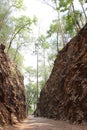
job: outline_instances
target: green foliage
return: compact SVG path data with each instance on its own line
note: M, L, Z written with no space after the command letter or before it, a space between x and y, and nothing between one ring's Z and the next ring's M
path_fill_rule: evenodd
M60 22L59 24L58 20L53 20L51 26L50 24L50 29L46 32L48 33L48 37L52 36L52 34L59 32L60 32Z
M20 70L22 70L23 64L23 60L24 58L20 52L18 52L17 57L15 60L15 62ZM10 58L14 61L14 56L16 52L17 51L13 48L11 48L9 54Z
M74 12L70 12L67 16L63 16L62 21L64 21L65 32L67 35L68 33L70 37L72 37L76 34L75 27L75 22L72 16L73 14L72 13ZM82 16L81 12L80 12L77 10L75 11L76 19L78 19L80 22L80 17L82 20Z
M44 35L40 35L42 36L39 36L38 41L39 46L43 48L44 49L48 49L49 47L48 42L47 44L46 37Z
M20 28L22 31L26 28L28 27L26 26L30 27L31 23L32 25L32 20L28 17L23 15L23 16L16 18L12 19L15 21L15 31L18 31ZM29 29L30 28L28 28L28 29Z
M2 5L0 8L0 42L5 44L7 42L9 34L10 34L10 31L11 29L8 22L9 20L8 19L10 12L8 7L8 3L4 1L0 0L0 5Z
M63 12L68 10L70 6L71 2L70 0L60 0L59 2L59 6L60 12Z
M36 91L35 86L36 88L35 84L31 83L30 83L26 85L27 99L27 100L29 111L31 114L33 113L36 107Z
M66 33L68 33L72 35L75 33L73 33L75 24L72 17L72 14L67 15L69 16L65 16L64 15L63 20L65 24L65 29Z
M20 65L23 59L20 53L20 51L23 47L28 46L29 41L28 43L30 37L29 36L31 29L32 31L31 26L32 24L36 24L37 20L37 19L35 16L32 20L28 17L24 15L19 17L14 17L14 14L21 9L24 9L23 0L6 0L4 1L0 0L0 6L1 4L0 11L0 43L2 43L6 44L6 49L10 51L9 52L10 55L14 54L12 55L18 55L16 56L15 57L15 63L16 61L17 65ZM14 56L13 57L11 56L12 60ZM12 50L9 50L10 48Z
M12 6L13 6L19 9L24 9L23 0L11 0L12 4Z
M32 82L32 78L33 80L36 76L36 69L32 68L34 67L28 66L30 67L26 67L25 70L25 75L28 80L28 82Z

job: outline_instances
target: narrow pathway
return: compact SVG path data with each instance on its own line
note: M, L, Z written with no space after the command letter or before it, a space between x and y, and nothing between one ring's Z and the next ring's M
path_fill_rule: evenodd
M4 128L4 130L87 130L87 124L84 126L76 125L72 125L66 122L62 121L58 121L50 119L42 118L37 117L29 116L27 119L22 122L17 124L13 126L9 126Z

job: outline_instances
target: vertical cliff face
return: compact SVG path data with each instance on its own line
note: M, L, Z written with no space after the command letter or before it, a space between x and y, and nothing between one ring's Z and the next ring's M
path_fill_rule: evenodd
M20 120L25 118L26 116L26 104L25 91L23 81L23 77L17 68L15 64L10 61L8 57L4 52L4 46L2 45L0 45L0 124L2 125L7 124L11 124L15 123Z
M87 119L87 23L84 28L80 30L80 31L77 36L74 37L59 53L54 63L54 66L51 74L45 86L41 92L38 104L37 105L36 115L41 116L63 120L68 120L72 122L76 122L80 123L85 121L86 123Z

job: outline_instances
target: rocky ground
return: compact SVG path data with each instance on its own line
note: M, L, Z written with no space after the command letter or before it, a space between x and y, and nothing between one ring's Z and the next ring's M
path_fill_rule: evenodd
M82 123L87 122L87 23L84 28L82 28L78 34L72 39L70 41L59 53L54 63L54 66L51 74L45 86L42 91L41 91L39 100L37 105L37 109L35 113L37 116L41 116L50 118L54 118L60 120L68 120L73 123Z
M62 121L58 121L50 119L44 118L38 118L31 116L30 115L27 119L22 122L12 126L6 126L1 130L87 130L87 124L83 125L85 126L78 125L74 125L67 123L69 122Z
M18 70L16 65L12 62L10 60L4 51L5 49L5 47L2 43L0 46L0 125L13 124L25 118L26 116L26 103L25 92L23 80L23 77L19 70Z

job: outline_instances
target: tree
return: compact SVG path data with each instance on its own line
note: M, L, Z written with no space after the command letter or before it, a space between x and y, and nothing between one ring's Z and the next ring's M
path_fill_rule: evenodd
M57 52L59 52L58 43L59 45L58 41L59 43L59 35L61 35L63 46L64 47L66 43L64 31L63 32L64 28L63 25L61 21L61 19L60 15L61 17L60 12L60 5L58 0L50 0L50 2L46 1L48 0L43 0L44 2L45 3L51 7L54 9L52 10L55 10L57 14L57 18L54 26L56 27L54 27L55 29L54 33L55 31L56 33L56 37L57 41L56 39L57 45Z
M35 83L36 73L36 69L32 68L34 67L28 66L30 67L26 67L25 70L25 75L28 81L28 83L30 83L34 81Z
M63 16L62 18L63 24L64 22L65 34L67 41L68 43L68 39L72 38L72 37L76 34L77 30L75 27L75 22L72 16L72 12L69 12L67 16ZM82 21L79 19L83 19L82 18L81 12L77 10L78 11L75 11L76 16L80 22L79 22L82 28L83 24Z
M36 77L36 70L35 69L31 67L27 67L26 69L25 67L25 75L27 79L27 83L26 87L27 93L27 99L28 107L30 112L34 112L35 108L36 110L37 96L36 83L35 81Z
M10 11L8 9L8 3L1 0L0 1L0 6L1 4L0 11L0 42L5 44L7 42L9 34L10 34L10 31L11 29L8 23L9 19L8 21L9 14L10 16Z
M74 0L70 1L71 0L51 0L48 2L47 0L43 0L43 2L55 10L57 13L56 23L60 28L59 32L57 32L57 38L56 36L57 42L57 44L59 44L60 34L61 36L62 41L61 42L63 43L63 47L64 47L66 43L66 39L68 38L66 32L69 36L69 32L70 32L71 35L71 32L69 31L67 33L66 31L67 26L69 28L70 26L71 31L72 29L72 34L75 35L84 25L84 20L83 13L85 17L86 20L86 14L84 6L85 2L85 0L79 0L79 2L82 8L82 10L79 10L75 9L75 4ZM64 21L66 21L62 18L65 18L67 20L65 24ZM54 30L55 33L57 28L55 24L56 29L55 28L55 32ZM54 23L52 23L53 24L54 26ZM69 26L68 25L69 23ZM57 49L58 51L58 48Z
M11 25L11 21L12 13L19 9L22 9L23 7L23 0L4 0L6 1L0 0L0 6L1 4L0 11L0 39L2 43L6 44L8 40L12 30L13 25L12 27Z
M38 90L39 82L38 84L39 72L39 63L38 65L39 61L39 51L38 40L35 44L35 49L37 62L37 67L36 71L37 69L36 76L36 81L37 79L36 83L37 93L37 102L38 100L38 94L39 94Z
M40 49L43 51L41 51L42 55L41 53L42 59L43 67L44 75L44 79L43 77L44 84L45 84L47 80L46 67L46 51L49 47L47 40L46 42L46 37L44 35L40 35L42 36L39 36L38 40ZM41 59L41 58L40 57L40 59Z
M13 18L13 23L14 27L13 32L10 39L7 52L8 52L12 45L12 44L16 37L19 38L19 37L22 38L22 42L23 40L23 38L24 32L28 32L28 34L31 30L31 26L33 22L37 22L35 21L36 17L32 20L28 17L26 16L22 16L19 18ZM23 37L21 37L21 36L22 36ZM19 40L18 39L18 41L19 41ZM23 42L23 43L24 43L25 42Z
M29 40L30 37L29 37L31 30L32 32L32 27L30 27L34 24L36 24L37 18L35 17L32 19L28 18L30 17L24 16L24 15L19 17L14 14L19 13L19 10L23 10L24 9L23 0L4 0L6 1L0 0L0 6L1 4L0 11L0 43L4 44L6 45L6 49L9 54L12 53L14 54L14 57L10 55L10 56L14 62L18 61L17 59L17 55L19 58L19 52L21 56L21 53L20 53L24 46L25 47L29 45L30 38Z
M57 54L59 51L61 47L60 47L60 37L61 37L61 46L64 47L66 43L66 40L65 40L65 35L62 29L64 28L62 27L62 23L58 22L58 20L53 20L52 24L50 25L50 29L47 32L48 33L48 38L51 37L53 35L56 34L55 40L56 39L56 48L57 48ZM60 25L61 24L61 26ZM62 27L62 28L61 27ZM55 43L55 42L54 42Z
M27 100L28 106L28 110L31 114L35 111L36 107L36 93L35 84L31 83L30 83L26 85L27 93Z
M85 10L83 3L87 2L84 0L79 0L80 4L82 8L83 13L85 17L85 21L87 22L87 16Z
M15 60L15 62L20 71L23 69L24 65L23 64L24 56L19 52L17 52L17 56ZM16 53L16 52L15 48L11 48L9 52L9 57L13 60Z

